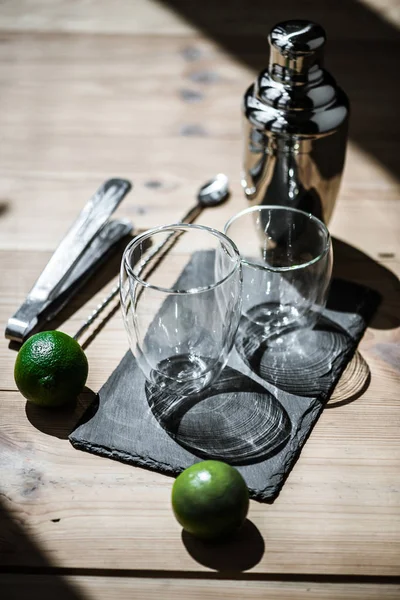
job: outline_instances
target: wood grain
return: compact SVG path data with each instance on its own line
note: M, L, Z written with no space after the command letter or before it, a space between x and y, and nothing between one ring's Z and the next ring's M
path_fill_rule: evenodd
M4 423L1 436L1 445L4 462L2 486L6 495L5 508L23 527L25 533L56 566L76 567L75 547L85 546L85 566L93 568L147 568L176 570L204 569L186 550L170 508L171 479L73 450L65 438L78 416L67 412L49 415L39 410L26 412L25 401L15 392L2 392L1 397L0 422ZM252 503L250 518L265 540L265 552L253 569L257 572L336 573L388 575L399 575L398 558L400 550L399 496L396 475L400 459L398 403L391 393L390 378L397 378L388 370L385 387L374 378L367 393L353 403L324 412L307 443L278 500L271 506ZM2 564L36 565L37 555L25 551L24 543L14 537L8 550L1 555ZM373 373L375 365L372 359L369 363Z
M398 347L400 342L399 319L400 232L397 115L392 62L398 50L398 2L380 0L310 3L301 8L295 0L268 8L268 18L246 27L247 3L216 4L206 2L202 15L193 2L165 1L89 0L85 2L0 1L0 246L0 322L4 324L24 298L64 233L98 185L109 176L128 177L136 187L117 212L142 229L177 220L192 206L197 187L220 170L232 181L232 197L225 206L202 213L201 222L221 229L230 216L245 206L240 184L241 141L240 104L243 91L266 60L266 32L271 24L295 13L312 12L315 20L327 25L329 41L327 61L339 75L355 106L345 173L330 229L335 239L336 274L371 286L383 293L383 303L359 346L372 377L365 391L352 401L347 379L315 427L279 498L272 506L252 503L249 517L264 543L263 552L254 555L254 548L226 548L222 553L232 569L225 579L210 579L222 567L213 553L186 547L170 508L171 478L73 450L66 437L83 411L128 348L120 316L116 313L87 347L90 369L88 385L75 410L45 413L27 408L13 381L14 352L4 339L0 344L0 565L2 570L40 568L41 574L1 573L1 584L9 595L19 597L29 588L31 598L60 597L69 600L142 597L239 598L391 599L399 597L398 583L346 580L335 580L335 576L400 576L400 472ZM60 329L73 334L107 291L118 270L114 264L76 298ZM245 567L256 580L245 580L242 558L247 554L253 559ZM79 568L108 570L100 576L75 572ZM70 570L57 577L42 574L54 567ZM312 575L327 577L326 581L312 582ZM130 571L118 577L118 568ZM289 577L303 573L305 580Z

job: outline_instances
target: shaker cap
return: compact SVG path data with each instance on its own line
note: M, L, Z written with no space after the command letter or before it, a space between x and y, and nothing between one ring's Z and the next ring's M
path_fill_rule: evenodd
M291 20L277 24L270 33L268 38L271 49L270 56L270 64L269 69L272 76L278 80L295 79L297 75L301 76L306 74L314 65L321 65L322 61L322 50L326 40L326 34L323 28L319 25L310 21L304 20Z

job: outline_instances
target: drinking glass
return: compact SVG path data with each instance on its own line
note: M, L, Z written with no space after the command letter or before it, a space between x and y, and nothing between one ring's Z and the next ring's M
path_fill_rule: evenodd
M210 228L197 225L177 224L152 229L140 235L130 242L125 250L121 265L120 282L122 311L131 349L148 382L169 393L184 396L199 392L215 381L228 359L241 314L241 259L235 244L222 233Z
M312 215L294 208L278 206L256 206L242 211L231 218L225 225L224 232L237 246L242 258L243 283L242 306L243 319L240 327L249 325L258 337L279 336L284 330L311 327L315 324L326 302L332 268L332 252L330 235L325 225L318 219Z

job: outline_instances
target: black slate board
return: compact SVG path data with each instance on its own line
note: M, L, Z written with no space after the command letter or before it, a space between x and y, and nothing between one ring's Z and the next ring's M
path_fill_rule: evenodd
M258 345L257 329L238 334L228 364L216 383L201 394L183 399L160 394L147 383L129 351L100 391L97 398L69 439L76 448L174 476L192 464L206 458L221 459L237 467L246 480L252 498L261 501L271 501L276 497L341 374L354 352L379 301L378 295L365 287L335 279L332 283L327 307L315 329L288 333L287 344ZM189 269L212 269L213 257L210 252L195 253L179 279L183 278Z

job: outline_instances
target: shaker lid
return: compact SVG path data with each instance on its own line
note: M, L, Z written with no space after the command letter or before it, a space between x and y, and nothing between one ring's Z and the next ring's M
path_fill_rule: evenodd
M302 20L291 20L277 24L272 30L269 35L269 41L271 49L269 70L273 78L280 80L295 79L297 75L304 75L316 64L321 66L322 60L322 50L326 40L326 35L324 29L319 25L310 21Z
M322 53L326 38L324 30L321 26L309 21L301 20L281 22L273 28L269 36L270 52L270 63L268 69L262 70L253 85L245 93L243 107L245 117L257 131L302 136L312 136L331 132L338 128L347 119L349 112L349 100L330 73L322 67Z

